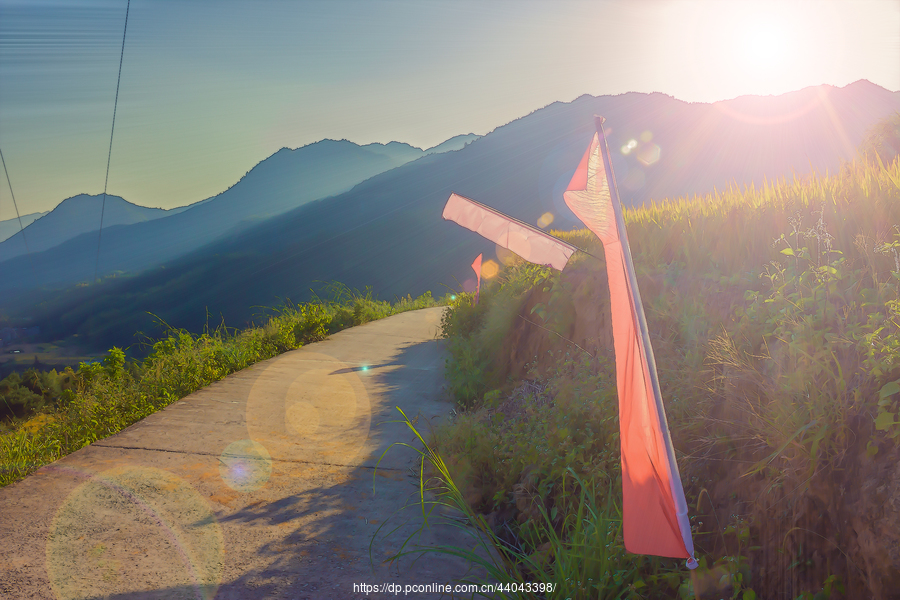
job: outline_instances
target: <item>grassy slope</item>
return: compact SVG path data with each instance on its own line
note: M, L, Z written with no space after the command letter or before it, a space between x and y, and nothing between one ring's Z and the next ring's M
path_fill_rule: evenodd
M627 211L626 220L672 432L691 511L697 548L705 564L693 580L678 580L676 565L634 557L615 565L629 574L624 584L595 581L593 590L571 592L577 597L622 593L624 597L689 597L693 586L707 595L738 597L751 588L762 597L831 597L841 586L850 597L888 597L898 588L900 513L884 500L900 493L893 471L897 461L900 337L900 229L900 161L889 167L851 163L831 177L820 176ZM449 381L460 402L470 408L434 442L471 507L505 532L505 542L538 552L560 531L573 530L572 476L577 475L602 492L596 499L600 505L620 497L614 371L603 261L581 256L560 277L523 264L506 271L502 288L486 292L479 307L457 306L446 323L450 341ZM585 230L558 234L602 256L593 235ZM586 554L573 547L561 554Z
M239 331L222 328L199 335L172 329L161 339L153 344L153 352L141 362L127 362L123 351L114 347L102 362L82 363L77 371L68 368L62 373L26 373L21 379L16 375L0 381L0 415L6 410L18 415L12 432L4 433L0 428L0 486L19 480L40 467L107 436L111 435L189 394L240 369L311 342L323 339L333 332L401 312L437 305L429 292L415 299L408 297L392 304L344 291L333 301L281 307L264 325Z

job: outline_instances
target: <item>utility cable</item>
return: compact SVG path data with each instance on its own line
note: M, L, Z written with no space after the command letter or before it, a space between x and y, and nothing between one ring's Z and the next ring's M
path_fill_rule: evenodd
M7 180L17 218L20 225L20 230L30 265L36 282L37 280L37 276L31 255L28 246L23 224L17 206L7 168L5 163L5 159L2 154L2 150L0 150L0 162L2 162L3 167Z
M118 97L119 93L125 42L127 30L127 24L130 7L130 0L129 0L126 9L125 24L123 32L123 39L121 48L120 59L116 91L108 156L108 160L101 209L100 228L98 232L98 242L95 265L95 282L98 282L99 259L102 236L102 231L105 208L105 202L107 194L108 176L109 176L114 129Z

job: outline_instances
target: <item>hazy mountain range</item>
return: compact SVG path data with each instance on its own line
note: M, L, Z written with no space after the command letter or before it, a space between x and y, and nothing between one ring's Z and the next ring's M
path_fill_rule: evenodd
M21 226L18 218L14 218L6 220L0 221L0 242L4 241L19 232L22 227L26 227L37 219L49 213L46 211L44 212L39 212L21 215Z
M235 228L276 216L310 201L345 191L367 178L429 154L458 149L478 136L470 134L455 137L427 151L399 142L361 146L348 141L325 140L294 150L283 148L257 165L225 192L185 207L166 210L135 205L117 196L107 195L103 215L104 232L101 242L101 257L110 257L99 266L101 275L116 270L134 271L158 264L207 244ZM42 267L57 260L64 253L70 257L62 267L75 270L59 276L45 269L38 271L38 285L73 282L92 278L94 266L87 260L92 239L96 256L102 197L82 194L65 200L48 214L38 219L0 244L0 263L29 252L38 253L56 247L83 234L90 234L46 258L38 258ZM27 278L10 284L15 287L32 287L36 282ZM143 226L122 229L114 226L143 224Z
M64 200L52 212L40 214L21 231L17 220L7 221L15 228L15 232L0 244L0 262L29 252L42 252L78 235L99 230L102 207L104 227L141 223L183 212L188 207L183 207L167 210L140 206L129 202L118 196L106 195L104 208L102 205L104 201L102 196L81 194Z
M259 306L273 306L281 299L306 300L318 282L338 281L358 290L368 286L382 298L433 291L438 294L470 276L469 263L480 252L493 256L493 244L439 217L451 190L473 198L532 224L546 211L555 214L554 228L566 229L579 225L562 201L562 193L593 133L593 114L606 116L614 169L625 205L707 192L734 184L742 185L818 170L837 170L842 160L852 159L868 127L900 108L900 96L863 80L843 88L820 86L774 97L744 97L712 104L683 102L662 94L633 93L599 97L583 96L570 103L555 103L501 127L454 152L426 156L371 177L344 193L306 204L272 219L235 231L213 243L183 255L166 247L165 265L139 275L68 290L58 295L27 296L30 302L44 301L30 311L50 335L63 336L79 331L99 344L127 344L133 331L152 331L150 311L175 326L197 329L207 323L207 310L217 323L221 314L230 326L240 326L253 317ZM77 237L53 249L32 255L41 283L59 284L89 279L97 246ZM193 213L191 209L177 216L116 228L104 233L101 273L150 263L128 259L159 245L157 238L139 231ZM12 298L11 276L29 273L25 256L0 263L0 293ZM176 237L206 234L184 230ZM75 262L89 256L88 269ZM205 210L216 213L211 201Z

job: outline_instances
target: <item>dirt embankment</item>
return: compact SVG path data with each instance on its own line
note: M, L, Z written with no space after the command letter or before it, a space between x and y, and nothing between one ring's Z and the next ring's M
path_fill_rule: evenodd
M748 476L752 466L773 452L767 440L751 439L743 426L736 396L738 384L696 389L696 397L686 400L697 405L689 422L673 421L670 408L670 425L691 512L702 525L694 538L699 553L707 555L711 566L717 557L742 556L748 561L752 575L749 585L760 598L797 598L802 592L818 592L831 582L831 593L816 598L851 598L900 599L900 451L896 444L881 443L875 456L865 450L874 430L871 415L857 414L845 426L850 435L810 469L791 469L788 461L774 460L769 468ZM538 372L551 367L553 350L614 354L605 271L579 265L562 273L560 284L568 291L555 295L539 286L527 295L495 364L502 380L526 377L529 367L536 364ZM703 295L706 315L726 321L742 298L740 294ZM657 364L665 352L680 352L666 336L666 326L648 309L651 338L658 347ZM672 292L672 282L642 277L639 282L645 307L661 294ZM737 535L723 533L728 524L750 523L750 538L740 542ZM706 579L708 592L728 592L716 586L714 568ZM542 320L534 306L547 307L552 317ZM676 285L680 293L690 292L691 283L680 281ZM719 569L726 569L726 563L719 560Z

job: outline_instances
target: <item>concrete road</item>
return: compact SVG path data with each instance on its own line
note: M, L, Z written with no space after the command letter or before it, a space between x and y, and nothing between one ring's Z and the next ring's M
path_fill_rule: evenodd
M417 502L416 454L409 448L394 447L373 475L379 455L394 442L413 442L412 433L402 424L389 422L399 417L398 405L422 430L451 411L442 389L443 349L436 337L442 308L405 313L338 333L328 339L257 364L193 394L116 435L97 442L0 491L0 597L65 600L92 598L124 600L164 599L373 598L403 597L404 585L446 584L473 575L464 562L435 554L388 564L384 563L422 523L419 506L394 513L405 504ZM439 543L472 547L475 542L450 525L439 525L412 539L408 548ZM400 596L381 591L365 594L358 585L400 585ZM411 593L405 597L436 598L441 594Z

